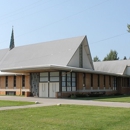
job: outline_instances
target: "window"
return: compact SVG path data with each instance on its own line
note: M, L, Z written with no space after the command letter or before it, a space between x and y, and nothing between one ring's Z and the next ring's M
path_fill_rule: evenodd
M109 85L111 88L111 76L109 76Z
M91 74L91 87L93 87L93 74Z
M104 77L104 88L105 86L105 81L106 83L105 78L105 74Z
M14 76L14 81L13 84L14 82L14 87L16 87L16 76Z
M50 72L50 81L59 81L59 72Z
M5 86L8 87L8 76L6 76L5 79Z
M113 81L114 79L113 83L113 87L117 87L117 78L116 77L112 77L114 78Z
M62 87L66 87L66 72L62 72Z
M55 82L59 82L59 72L42 72L44 73L40 73L40 82L49 82L47 81Z
M46 73L40 73L40 82L47 82L49 80L48 77L48 72L44 72Z
M25 75L22 75L22 87L25 87Z
M72 73L72 87L76 87L76 74L74 73Z
M71 87L71 73L67 73L67 87Z
M62 74L62 91L67 91L65 90L70 91L75 91L76 89L76 73L72 72L73 73L70 72L66 73L68 72L64 72L60 73Z
M98 87L100 87L100 75L98 73Z
M86 77L85 73L83 73L83 84L85 87L85 77Z

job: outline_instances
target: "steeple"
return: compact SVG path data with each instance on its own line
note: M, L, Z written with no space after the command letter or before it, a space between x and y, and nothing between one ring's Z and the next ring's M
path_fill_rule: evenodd
M11 50L12 49L15 47L14 40L14 35L13 28L12 26L12 31L10 43L9 49Z

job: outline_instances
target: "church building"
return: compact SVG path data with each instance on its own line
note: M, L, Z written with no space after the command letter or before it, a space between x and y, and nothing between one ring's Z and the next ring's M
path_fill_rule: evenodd
M88 42L86 36L83 36L52 41L15 47L14 42L14 35L12 30L11 40L9 48L0 50L0 95L23 95L27 96L48 97L61 98L66 97L77 94L104 94L108 95L113 94L130 94L130 60L105 61L101 62L93 62L92 59L90 50Z

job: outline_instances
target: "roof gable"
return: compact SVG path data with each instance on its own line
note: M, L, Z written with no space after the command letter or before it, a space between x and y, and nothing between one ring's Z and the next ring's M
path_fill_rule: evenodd
M28 45L24 46L16 47L10 51L8 53L1 63L0 66L1 69L17 68L32 67L37 67L43 65L51 64L62 65L66 66L76 50L80 44L83 40L85 36L81 36L81 37L70 38L66 39L53 41L41 43Z
M93 69L93 64L90 51L89 46L87 40L87 39L85 36L83 40L81 43L74 54L73 55L68 64L68 66L78 67L83 68L89 69ZM83 63L80 63L81 62ZM83 65L80 65L81 64Z

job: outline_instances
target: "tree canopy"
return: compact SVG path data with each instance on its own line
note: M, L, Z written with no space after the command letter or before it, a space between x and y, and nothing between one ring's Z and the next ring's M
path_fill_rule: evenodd
M127 25L128 30L126 31L130 32L130 24L127 24Z
M94 63L95 62L101 61L100 60L96 55L93 59Z
M123 60L127 60L126 56L124 56Z
M108 53L110 54L106 54L108 55L102 60L104 61L115 60L119 60L118 54L115 50L112 50Z

